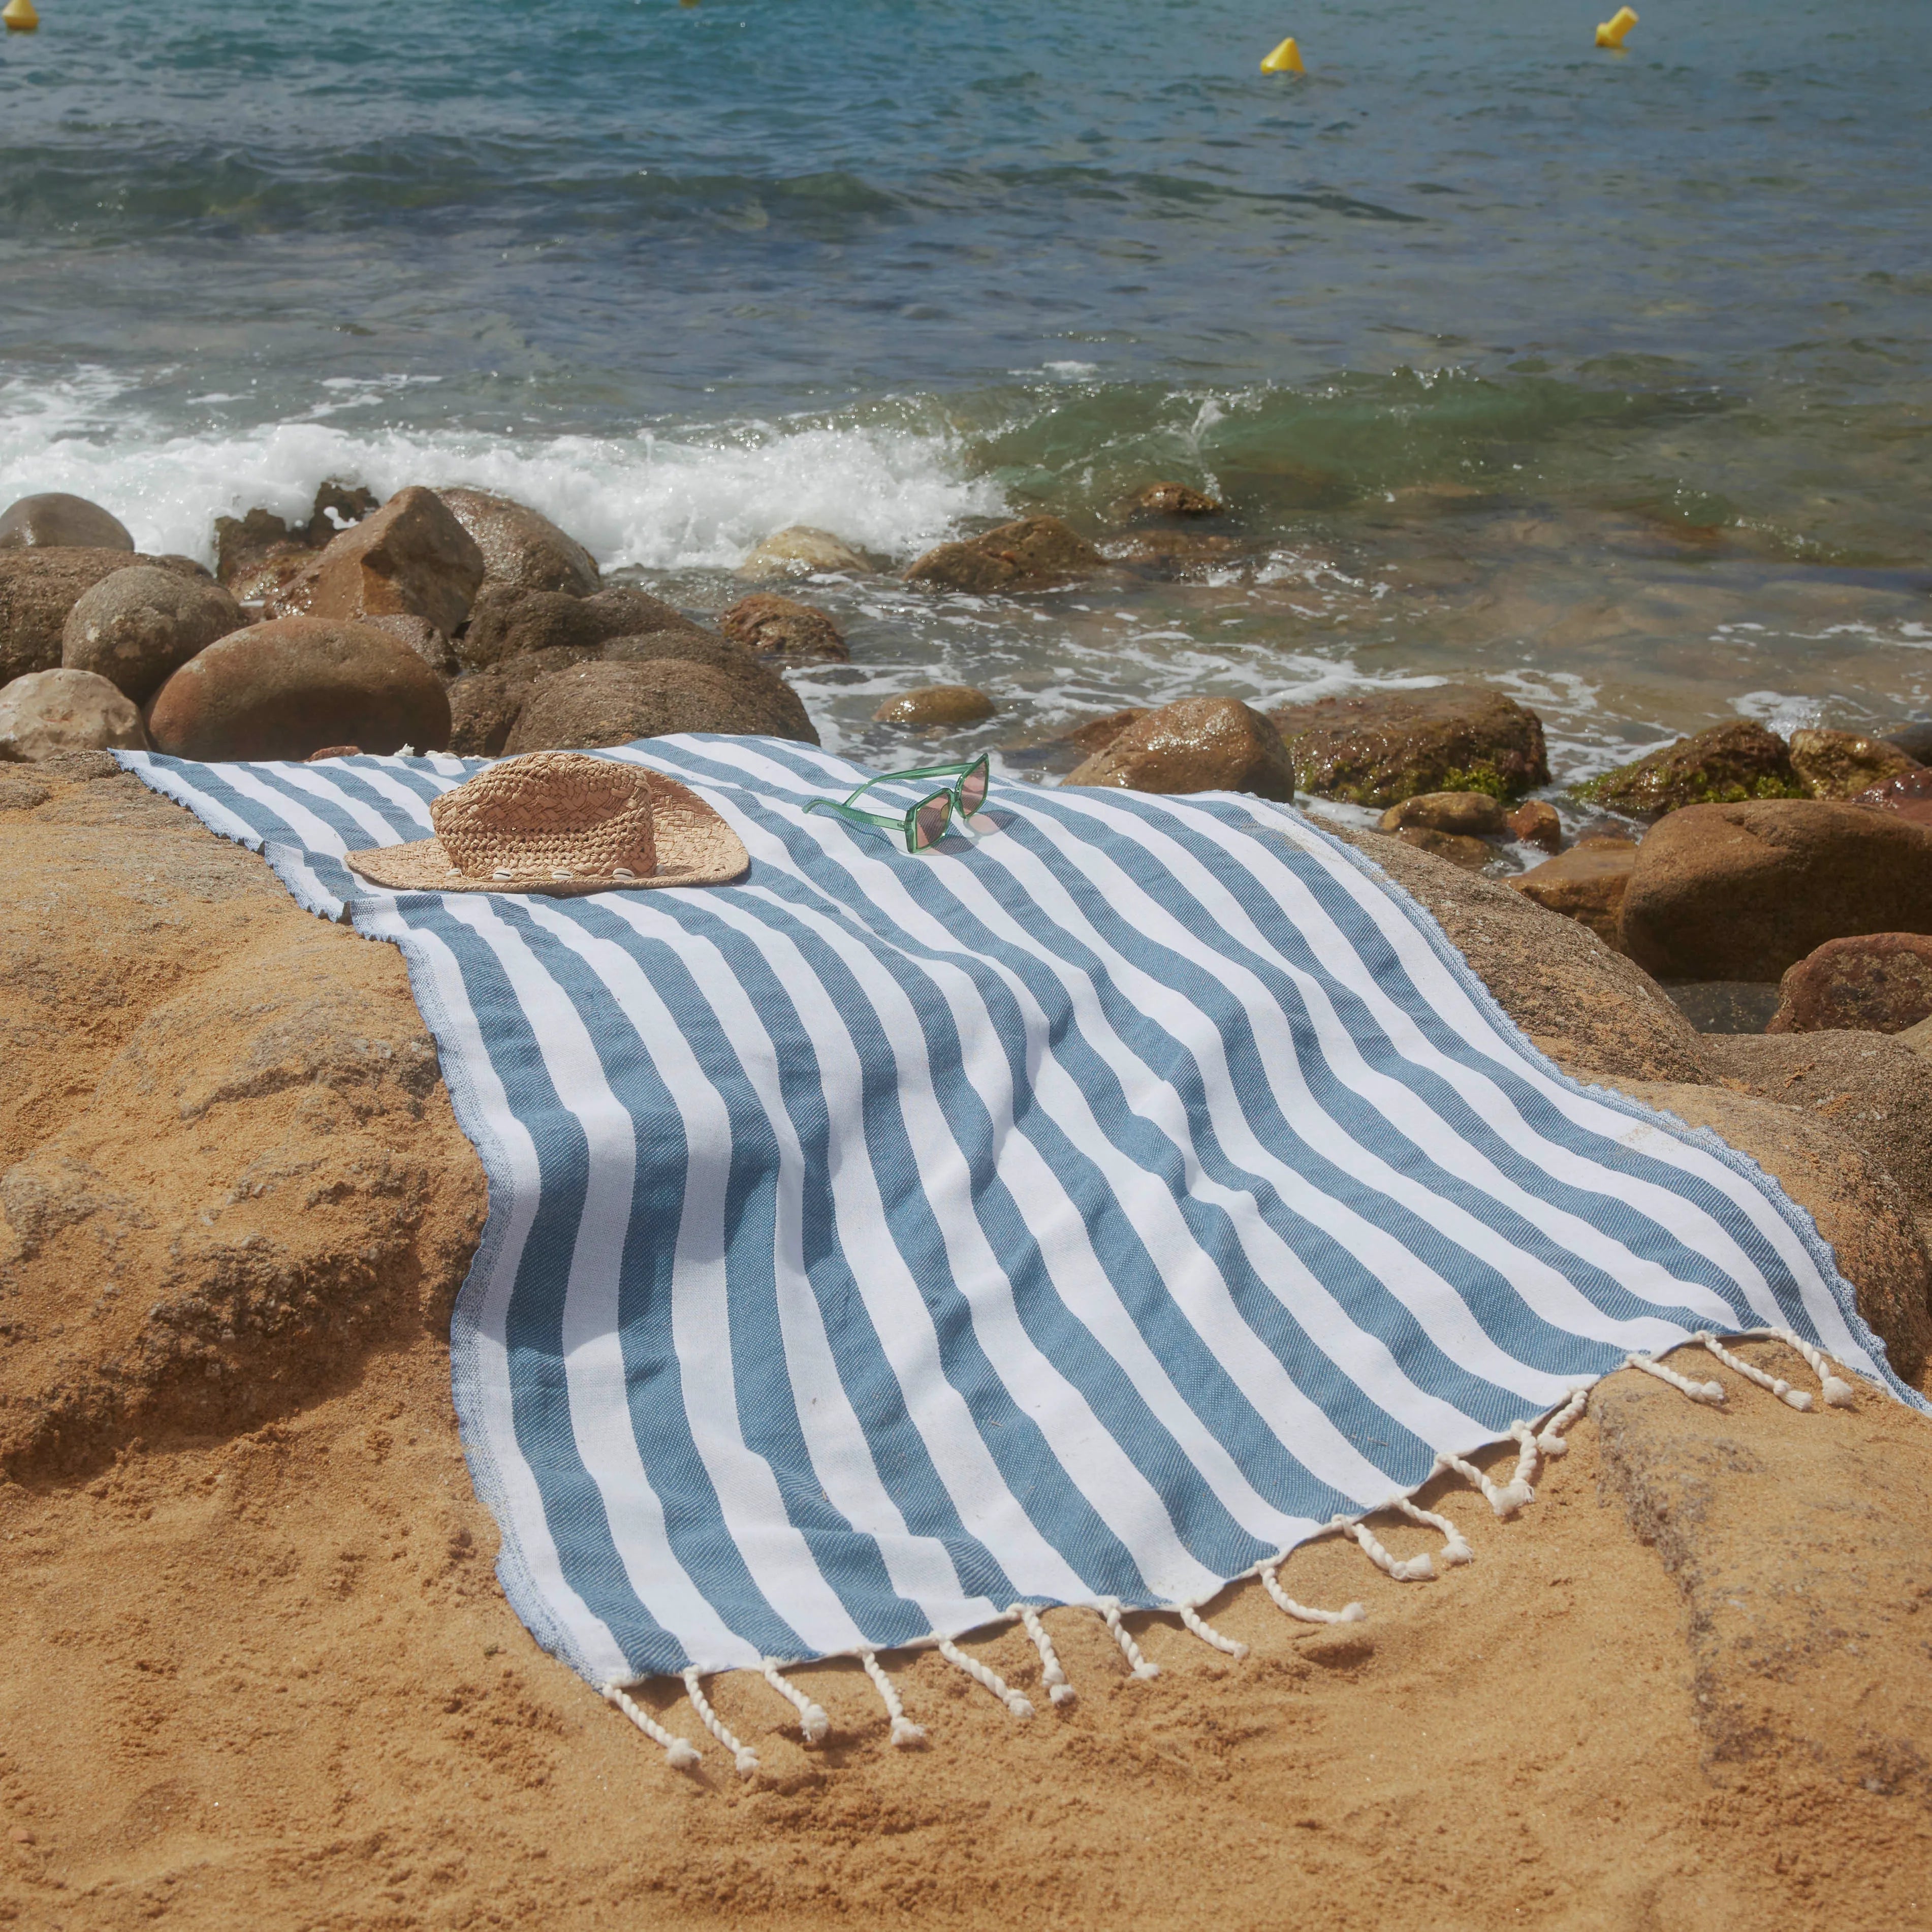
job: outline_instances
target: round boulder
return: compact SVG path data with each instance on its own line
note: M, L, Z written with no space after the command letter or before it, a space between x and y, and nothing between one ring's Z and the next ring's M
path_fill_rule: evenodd
M108 680L86 670L58 668L23 676L0 688L0 760L36 762L64 752L142 748L146 742L138 711L132 702Z
M106 577L82 592L68 616L63 629L62 661L64 668L92 672L112 682L137 704L145 702L182 664L216 640L244 626L247 620L233 596L219 584L188 578L153 565L133 565Z
M1424 829L1464 837L1480 837L1502 833L1505 828L1505 817L1501 802L1486 792L1448 791L1417 794L1388 808L1380 820L1380 830L1392 832L1407 828Z
M1039 516L1017 520L967 540L944 544L919 558L904 573L907 582L976 593L1045 588L1078 580L1102 567L1106 561L1099 550L1058 518Z
M1920 762L1885 740L1858 733L1807 728L1794 731L1790 739L1790 762L1811 796L1826 798L1852 798L1870 788L1923 769Z
M989 695L976 688L962 686L937 685L918 687L884 701L873 712L874 722L917 728L958 728L980 722L994 715L998 707Z
M0 550L0 683L28 673L54 668L62 662L64 628L68 616L82 593L105 578L140 562L201 581L208 581L208 573L190 560L171 556L142 556L118 548L52 547Z
M324 747L352 742L370 754L392 754L408 744L418 752L443 750L450 742L450 706L439 677L415 651L383 629L369 624L312 617L278 619L233 633L193 657L163 686L149 714L148 730L159 749L171 754L200 760L302 760Z
M1278 731L1266 717L1236 700L1203 698L1184 700L1152 711L1120 730L1102 751L1088 758L1064 781L1069 785L1114 787L1169 794L1221 790L1246 791L1287 802L1294 797L1294 772Z
M512 754L544 749L604 748L645 737L688 731L773 736L816 744L818 737L796 694L780 679L747 656L741 666L702 663L681 657L640 662L586 663L538 680L530 689L505 746Z
M123 524L106 510L83 498L62 493L46 493L19 499L0 514L0 549L52 547L113 549L131 553L136 548L133 537Z
M1932 1016L1932 937L1910 932L1856 935L1828 941L1788 969L1781 978L1779 1006L1766 1030L1770 1034L1859 1030L1889 1034L1902 1032Z
M871 568L860 553L836 535L813 526L793 525L767 536L752 550L739 568L739 574L748 578L819 574L863 574Z
M585 597L597 592L601 580L598 566L588 550L541 514L513 500L471 488L447 488L436 492L484 556L485 581Z
M844 640L832 620L821 610L783 596L760 593L743 598L722 613L717 620L721 634L748 650L762 655L779 656L795 662L844 662L850 656Z

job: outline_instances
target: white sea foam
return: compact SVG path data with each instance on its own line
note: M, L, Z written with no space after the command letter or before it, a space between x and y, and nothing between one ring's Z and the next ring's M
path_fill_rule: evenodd
M31 491L68 490L99 502L122 518L142 549L212 559L213 519L259 506L287 518L306 518L317 484L332 477L386 495L407 484L470 485L508 494L540 510L586 544L606 567L730 568L770 532L793 524L813 524L885 557L904 558L955 532L963 518L1000 512L1005 505L995 482L968 476L962 446L945 434L897 426L776 422L614 436L514 436L473 432L352 429L332 422L340 398L297 419L257 428L176 434L125 402L120 386L103 374L50 383L16 379L0 384L0 503Z

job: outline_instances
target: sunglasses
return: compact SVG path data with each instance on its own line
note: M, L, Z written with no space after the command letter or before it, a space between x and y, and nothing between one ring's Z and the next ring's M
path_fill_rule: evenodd
M933 845L945 836L956 808L963 818L976 814L985 803L990 783L989 759L983 754L976 760L879 775L856 789L842 802L820 798L808 802L806 812L822 808L857 823L902 832L908 852L917 853ZM899 813L879 812L863 809L855 802L876 785L950 778L952 782Z

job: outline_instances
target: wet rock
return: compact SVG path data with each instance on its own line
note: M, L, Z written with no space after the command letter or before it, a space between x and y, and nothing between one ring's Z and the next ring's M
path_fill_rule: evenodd
M1932 833L1892 814L1844 802L1804 800L1691 806L1664 818L1642 840L1624 902L1621 938L1629 955L1660 979L1691 981L1726 980L1772 981L1828 940L1870 932L1932 931Z
M418 752L443 750L450 742L450 707L440 680L409 646L374 625L318 617L288 617L252 626L208 646L170 676L153 703L148 728L158 747L170 754L206 760L305 758L318 748L353 742L373 754L392 754L406 743Z
M1712 1036L1704 1042L1705 1057L1723 1084L1814 1114L1852 1140L1898 1184L1922 1223L1932 1214L1932 1060L1908 1046L1902 1036L1836 1031L1802 1034L1742 1034Z
M1501 833L1505 828L1505 817L1500 802L1486 793L1450 791L1419 794L1398 802L1383 814L1378 828L1387 832L1415 827L1472 838Z
M1367 806L1388 806L1414 795L1445 790L1480 791L1504 800L1549 782L1543 729L1535 715L1501 693L1481 687L1451 684L1413 691L1376 691L1280 707L1270 713L1287 745L1301 790Z
M1496 848L1480 838L1441 830L1421 824L1397 828L1395 836L1402 842L1466 870L1480 872L1498 856Z
M27 674L0 687L0 760L36 761L62 753L117 748L142 748L147 744L138 710L132 702L108 680L84 670L60 668Z
M956 729L980 722L994 714L998 706L988 694L973 686L935 685L917 687L883 701L872 713L874 722L916 728Z
M0 550L44 548L111 549L133 553L136 547L131 535L116 517L87 500L64 493L45 493L18 499L0 514Z
M512 754L542 749L597 748L623 744L638 738L682 732L766 734L815 744L818 738L795 693L778 677L746 655L741 666L724 667L670 658L639 662L588 663L538 680L531 686L506 745Z
M484 574L484 556L465 529L434 491L414 486L397 493L379 511L339 534L272 602L273 614L350 620L368 616L405 614L422 616L448 635L454 635L466 620Z
M1226 506L1220 500L1186 484L1174 481L1157 481L1144 485L1130 498L1123 508L1131 517L1188 518L1211 517L1223 514Z
M1932 828L1932 768L1920 767L1874 786L1857 795L1856 803L1891 813L1910 823Z
M1711 728L1573 788L1574 795L1618 812L1669 813L1694 805L1802 797L1806 788L1793 767L1785 742L1754 721L1738 721Z
M1019 519L966 541L943 544L916 560L904 573L907 582L976 593L1042 588L1078 580L1103 566L1100 552L1056 517L1041 516Z
M485 669L512 658L562 647L598 648L615 638L672 630L710 634L668 603L632 586L614 586L582 598L562 592L532 590L512 586L490 585L478 596L466 629L455 641L458 656L466 669Z
M1553 854L1561 850L1563 833L1561 818L1556 808L1546 800L1528 800L1506 816L1505 827L1511 837Z
M26 674L55 668L61 664L64 628L68 615L82 594L103 579L136 564L145 564L205 581L208 574L188 559L130 554L122 548L35 548L0 552L0 683Z
M63 628L62 663L66 668L91 672L110 680L137 705L146 702L173 671L208 645L244 626L247 620L235 598L223 586L149 564L136 564L106 576L82 593L69 613Z
M1572 1072L1586 1076L1697 1082L1708 1078L1696 1032L1657 984L1630 962L1609 950L1582 924L1552 914L1497 880L1478 876L1377 831L1336 832L1432 916L1509 1016L1539 1049Z
M1884 742L1897 748L1918 764L1932 765L1932 720L1916 720L1884 734Z
M755 594L738 601L721 614L717 623L722 636L757 653L779 656L795 662L844 662L850 656L844 638L829 615L811 606L776 595Z
M380 500L368 488L330 479L319 486L313 502L310 520L302 532L309 547L319 550L326 548L337 536L374 515L380 506Z
M596 592L602 581L597 563L587 550L541 514L513 500L472 489L448 488L436 493L473 539L484 558L486 581L585 597Z
M748 578L819 574L862 574L868 573L872 566L859 551L834 534L812 526L794 525L773 533L754 547L739 567L739 574Z
M307 523L290 525L280 516L260 507L248 510L242 518L218 517L214 526L218 578L243 601L253 601L284 589L339 533L367 518L379 508L378 500L367 489L330 480L319 486Z
M441 677L454 678L460 669L460 662L448 637L424 617L405 614L386 614L365 618L361 621L385 631L412 650Z
M1150 715L1148 707L1127 707L1088 721L1066 734L1064 741L1090 756L1106 749L1129 725L1136 723Z
M1618 1081L1620 1088L1695 1127L1706 1127L1754 1161L1811 1215L1854 1289L1858 1311L1885 1343L1892 1366L1904 1378L1914 1380L1923 1372L1932 1337L1932 1271L1910 1202L1897 1182L1851 1138L1813 1113L1716 1086Z
M1775 1035L1854 1030L1886 1034L1900 1033L1932 1016L1932 937L1909 932L1860 935L1828 941L1786 970L1780 983L1780 1003L1766 1030Z
M1217 566L1224 568L1250 554L1252 547L1238 537L1196 529L1168 527L1138 530L1109 541L1102 553L1109 560L1138 568L1145 575L1177 580Z
M1549 910L1581 922L1613 949L1621 950L1619 934L1622 906L1636 859L1637 845L1627 840L1593 838L1580 841L1570 850L1510 879L1512 887Z
M1190 698L1153 710L1123 728L1102 750L1085 760L1064 782L1071 785L1114 787L1169 794L1220 790L1245 791L1287 802L1294 796L1294 772L1278 733L1264 716L1232 698Z
M1852 799L1868 789L1923 768L1920 762L1882 739L1852 732L1807 728L1793 732L1789 742L1790 765L1813 796L1834 799Z

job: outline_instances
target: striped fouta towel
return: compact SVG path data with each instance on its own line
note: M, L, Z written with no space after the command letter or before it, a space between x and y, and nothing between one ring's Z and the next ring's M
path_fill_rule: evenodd
M1608 1371L1699 1334L1789 1330L1904 1395L1809 1220L1753 1166L1715 1141L1565 1076L1529 1046L1418 906L1295 811L1253 798L999 785L972 828L926 856L805 805L872 775L818 749L771 739L656 738L604 754L653 766L693 786L742 836L752 867L734 885L566 898L386 892L346 872L344 851L427 836L428 800L478 767L446 756L211 765L124 754L144 780L266 857L302 904L402 948L459 1118L488 1173L488 1223L453 1321L455 1401L473 1480L502 1526L502 1584L536 1637L598 1685L932 1642L1038 1606L1190 1609L1325 1529L1384 1504Z

